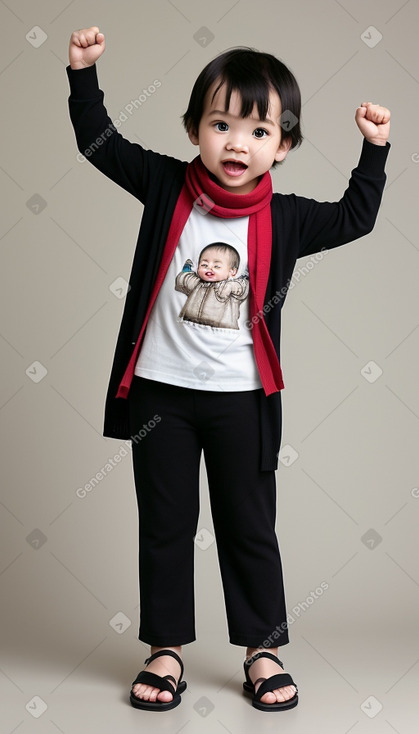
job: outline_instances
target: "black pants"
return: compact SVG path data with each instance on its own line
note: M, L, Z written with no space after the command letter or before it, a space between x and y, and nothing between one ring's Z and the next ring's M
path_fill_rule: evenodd
M259 468L260 452L259 401L263 396L261 390L238 392L214 392L184 388L134 376L130 395L130 427L132 436L133 466L139 513L140 640L154 646L176 646L195 641L194 578L194 553L199 511L199 472L201 453L203 449L208 479L210 503L224 594L230 643L237 645L274 647L288 643L288 636L281 561L275 528L276 510L275 472L261 472Z

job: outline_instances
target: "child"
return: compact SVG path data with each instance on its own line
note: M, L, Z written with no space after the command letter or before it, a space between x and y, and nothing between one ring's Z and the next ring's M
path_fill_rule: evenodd
M242 47L223 53L207 65L196 80L183 121L191 142L199 147L199 155L190 164L142 148L122 137L106 113L95 67L105 47L105 37L96 26L72 33L67 71L71 89L69 108L79 150L101 171L145 204L106 400L104 436L128 439L138 433L138 427L159 416L143 441L132 441L134 474L139 511L141 620L138 638L151 646L151 654L129 693L131 702L136 707L160 712L178 706L184 688L181 646L194 641L194 544L199 512L199 462L204 450L214 528L224 592L230 644L246 646L244 691L259 710L276 711L291 708L298 703L297 687L277 656L278 647L289 643L280 554L275 529L276 498L275 475L281 436L281 408L280 325L281 309L297 258L354 240L372 231L385 183L384 166L389 148L389 110L367 102L356 109L356 122L364 138L360 159L340 202L321 202L292 195L273 194L269 169L286 158L288 151L301 143L299 87L290 71L277 58ZM186 260L198 261L195 243L226 243L237 250L244 271L249 273L249 297L240 304L239 336L231 328L193 327L178 319L181 294L172 287Z
M187 260L184 265L182 272L176 276L175 289L187 295L187 299L178 317L185 322L194 323L219 328L239 329L240 303L248 298L249 288L249 281L246 275L235 278L241 260L236 249L227 244L221 243L213 243L203 249L199 257L197 273L192 272L191 261Z

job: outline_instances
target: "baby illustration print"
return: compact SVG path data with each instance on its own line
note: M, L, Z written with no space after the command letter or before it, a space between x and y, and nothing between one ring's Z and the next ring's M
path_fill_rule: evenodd
M248 297L249 289L249 279L247 273L236 278L240 263L240 256L236 249L230 245L220 242L215 242L205 247L200 253L196 272L192 271L193 262L187 259L181 272L176 276L175 289L187 295L187 300L179 315L179 319L213 327L232 329L239 329L240 304Z

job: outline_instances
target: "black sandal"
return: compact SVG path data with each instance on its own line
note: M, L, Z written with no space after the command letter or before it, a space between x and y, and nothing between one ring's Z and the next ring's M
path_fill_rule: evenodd
M168 702L152 701L138 698L131 689L130 696L130 701L133 707L141 709L146 709L154 711L166 711L174 708L180 704L181 700L180 694L184 692L187 686L186 682L182 680L184 669L183 663L180 657L174 651L168 650L160 650L145 660L145 666L157 658L163 655L171 656L176 659L180 666L181 670L181 674L176 687L176 680L172 675L160 676L151 672L145 671L141 671L131 685L133 686L140 683L158 688L162 691L165 690L173 694L173 700ZM173 685L169 680L173 680Z
M255 654L244 662L244 669L246 680L243 684L244 693L252 698L252 706L260 710L267 711L276 711L289 709L295 707L298 703L298 689L290 674L286 673L276 674L268 678L258 678L253 684L249 675L249 669L256 660L261 657L265 657L271 659L284 668L283 664L277 657L270 653L266 652L260 652ZM266 693L282 687L290 685L295 686L296 692L294 696L288 700L271 704L264 703L260 701L261 697ZM255 686L259 681L263 681L259 687L255 694Z

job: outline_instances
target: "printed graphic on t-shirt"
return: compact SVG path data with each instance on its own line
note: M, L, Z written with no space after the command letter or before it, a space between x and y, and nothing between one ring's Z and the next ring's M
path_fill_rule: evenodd
M182 270L176 277L175 284L175 290L187 295L187 299L179 315L180 319L217 328L239 329L240 304L248 297L249 289L249 278L247 273L235 278L239 270L240 264L240 256L235 248L223 242L216 242L208 245L202 250L199 256L196 272L192 270L193 266L192 260L186 260Z

